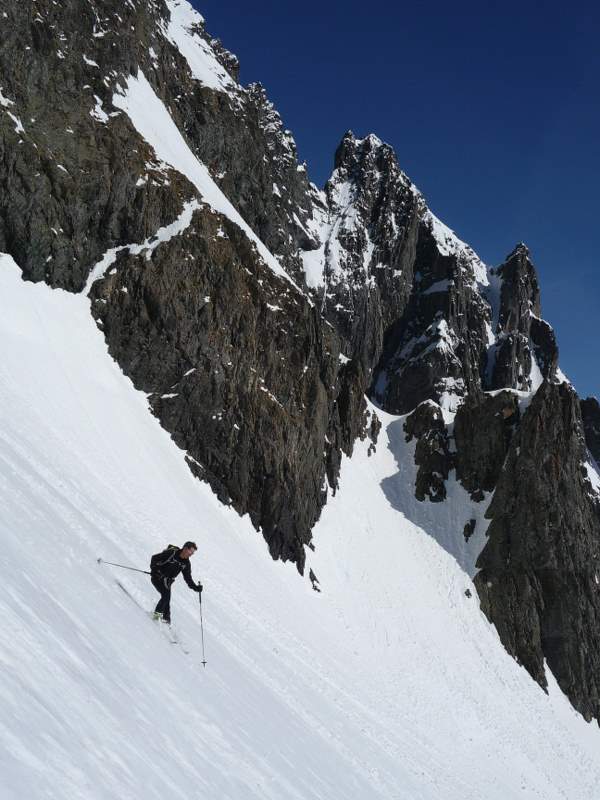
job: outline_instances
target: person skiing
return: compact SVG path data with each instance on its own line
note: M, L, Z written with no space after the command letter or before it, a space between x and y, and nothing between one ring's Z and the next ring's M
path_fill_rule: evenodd
M193 581L189 559L197 550L196 544L188 540L181 549L171 544L163 551L152 556L150 561L151 579L152 584L161 596L154 611L154 619L163 621L170 624L170 608L171 586L177 576L182 573L185 581L190 588L198 593L202 592L202 585Z

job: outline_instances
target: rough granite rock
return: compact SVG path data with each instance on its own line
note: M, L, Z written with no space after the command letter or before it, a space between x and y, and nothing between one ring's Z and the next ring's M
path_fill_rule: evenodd
M471 258L464 252L445 252L433 234L430 219L420 221L414 270L415 280L409 304L401 320L389 334L379 373L387 376L381 381L382 391L375 385L375 393L386 409L395 413L406 413L426 398L440 403L446 394L461 397L470 391L479 391L487 348L487 325L492 312L482 296Z
M183 181L154 161L150 148L141 143L122 113L110 118L110 100L120 75L132 69L132 56L150 42L157 42L155 18L129 4L119 7L119 36L114 28L116 11L108 3L83 3L73 0L58 4L46 0L8 4L0 46L0 70L5 113L0 116L0 248L13 256L28 279L80 292L92 267L111 246L144 241L160 227L172 221L181 207L179 185ZM166 14L163 2L148 4Z
M534 389L535 378L534 365L538 368L543 378L554 378L558 360L558 351L553 331L547 323L541 320L540 293L537 275L530 259L529 251L524 244L519 244L506 260L495 272L501 282L499 315L496 333L498 339L493 358L488 368L489 381L488 388L497 389L508 387L524 390ZM536 360L532 362L532 351L536 353Z
M309 285L315 290L322 313L343 337L345 355L358 361L369 382L374 368L380 357L386 332L404 311L411 287L417 224L417 203L409 180L400 169L393 149L372 135L360 140L348 131L338 147L335 156L334 170L322 193L315 193L313 200L314 220L308 225L318 244L306 248L303 257Z
M460 407L454 420L454 439L456 447L455 460L457 477L467 491L473 495L480 491L490 492L494 490L501 474L512 438L519 424L520 416L518 397L512 391L506 390L494 395L469 395Z
M241 513L248 512L256 528L261 527L273 557L293 560L301 570L304 564L304 546L326 498L326 478L335 487L339 464L339 449L351 454L353 441L365 428L363 395L355 374L339 362L339 339L303 294L266 267L245 235L234 223L206 208L195 211L191 224L183 234L157 246L151 253L121 254L112 270L92 287L93 312L106 337L110 351L138 388L149 394L150 407L179 446L186 451L191 470L209 483L223 502L231 503Z
M471 537L474 533L476 528L477 523L477 519L470 519L465 525L463 531L463 535L466 543ZM470 596L470 594L466 596Z
M160 0L128 3L33 0L12 5L0 48L2 103L0 118L0 248L13 255L25 278L80 292L94 267L111 248L123 248L110 271L92 288L94 314L105 333L110 351L138 388L150 393L152 410L187 454L190 468L261 528L273 556L294 560L302 570L305 545L326 497L326 481L335 490L342 452L351 453L354 440L367 432L364 393L368 380L358 364L339 362L340 339L307 298L265 267L246 235L234 224L204 208L186 232L135 257L128 245L152 242L157 230L177 220L186 202L202 199L187 179L161 162L135 129L128 116L112 105L113 94L123 91L130 76L142 71L187 141L256 232L302 286L298 249L317 244L305 230L314 191L297 160L294 141L259 85L244 89L237 83L238 61L206 33L202 20L184 4ZM207 45L215 63L224 67L216 88L196 79L172 38L181 11L195 21L187 30Z
M589 397L580 401L582 416L587 447L597 464L600 464L600 404L595 397Z
M10 6L0 45L0 70L4 100L0 121L0 247L14 257L28 279L80 292L91 269L109 248L144 241L160 227L172 221L180 209L179 188L171 186L173 175L163 169L133 130L126 116L111 105L114 93L124 87L126 79L141 70L165 104L191 148L211 170L215 179L268 247L277 252L298 279L299 248L312 242L303 225L311 214L311 191L305 168L297 165L294 141L260 87L241 88L232 78L225 92L209 88L193 78L188 64L168 35L171 5L163 0L129 3L69 0L58 5L50 0L26 0ZM218 44L214 56L235 77L234 58ZM195 27L201 39L211 41L200 22ZM279 197L273 186L280 183Z
M431 401L424 401L406 419L404 427L407 443L416 438L415 463L418 467L415 489L415 497L422 502L427 498L432 502L442 502L447 496L445 482L454 464L453 456L450 451L448 432L444 420L441 408Z
M511 442L506 464L499 478L494 497L486 515L490 520L487 543L476 563L480 570L475 579L483 610L496 627L506 648L542 686L546 686L545 660L563 690L586 719L600 718L600 641L596 633L600 624L600 501L582 467L587 454L577 394L569 385L544 382L536 394Z

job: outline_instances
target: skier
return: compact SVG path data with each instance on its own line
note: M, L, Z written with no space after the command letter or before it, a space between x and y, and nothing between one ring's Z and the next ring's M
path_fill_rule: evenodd
M198 593L202 592L202 584L193 582L189 558L198 549L194 542L187 541L181 549L171 544L162 552L152 556L150 564L152 584L161 596L154 613L154 619L163 621L170 624L170 608L171 586L176 577L182 572L184 579L189 587Z

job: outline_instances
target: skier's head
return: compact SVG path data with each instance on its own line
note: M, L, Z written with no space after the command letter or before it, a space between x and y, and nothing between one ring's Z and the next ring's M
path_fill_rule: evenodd
M187 541L183 546L179 554L184 558L188 558L195 553L197 549L197 545L191 541Z

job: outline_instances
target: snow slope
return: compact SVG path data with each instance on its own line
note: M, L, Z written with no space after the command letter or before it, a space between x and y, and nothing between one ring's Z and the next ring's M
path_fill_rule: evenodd
M147 410L147 403L109 357L85 297L22 282L12 259L0 256L0 567L3 578L0 596L0 797L4 800L175 800L179 798L306 800L508 800L515 798L589 800L600 795L600 731L577 716L551 680L549 697L508 657L473 599L463 595L470 580L453 556L419 525L428 524L433 534L462 521L460 502L438 511L410 500L413 475L400 419L386 416L377 453L368 459L363 444L343 467L340 493L325 507L309 562L322 582L320 595L291 566L272 562L261 536L192 477L180 452ZM197 599L180 580L174 588L173 614L184 648L173 644L115 584L116 574L146 609L157 600L145 576L97 565L97 556L146 568L149 555L171 541L197 540L193 572L203 580L207 667L202 668Z

